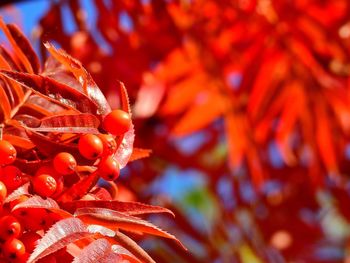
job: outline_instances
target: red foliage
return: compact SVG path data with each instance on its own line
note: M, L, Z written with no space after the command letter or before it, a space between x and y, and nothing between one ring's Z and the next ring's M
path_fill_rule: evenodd
M0 92L1 96L0 129L0 148L1 164L0 184L1 188L0 217L0 259L9 262L45 262L59 258L61 262L108 262L132 258L132 262L154 262L143 249L131 239L123 234L117 234L121 231L151 234L171 239L183 246L175 237L152 224L133 215L170 212L165 208L135 203L118 201L117 193L109 192L97 183L99 179L107 178L112 186L119 175L119 170L127 164L133 152L134 130L130 117L129 102L125 87L121 85L121 95L123 118L115 118L115 113L92 78L79 61L70 56L62 50L57 50L49 43L44 44L52 56L41 70L37 56L27 39L16 26L4 23L0 17L0 25L11 45L13 52L2 49L0 56ZM33 250L30 245L26 251L27 242L22 243L21 238L25 238L30 233L35 233L41 236ZM110 134L101 125L106 122L118 132L117 137ZM100 138L109 138L109 143L103 142ZM113 152L109 144L114 145ZM101 195L103 188L106 194Z
M210 235L196 228L183 207L178 205L176 225L180 233L189 235L195 245L191 246L192 255L185 254L168 244L162 244L152 255L161 261L188 262L213 262L220 257L223 261L266 262L278 262L280 255L288 261L322 262L325 245L340 254L339 258L347 258L342 247L347 247L349 219L347 208L349 197L347 190L349 159L346 153L349 142L349 32L350 4L347 0L329 1L316 0L280 1L258 0L213 1L209 0L177 1L154 0L148 1L96 1L92 3L96 9L96 19L91 30L81 14L84 7L75 2L53 4L40 23L43 32L41 40L55 40L87 66L106 95L113 101L116 80L122 79L130 89L131 101L135 103L136 144L154 149L154 156L140 166L131 166L127 184L137 191L148 189L151 180L156 180L158 173L175 165L181 170L196 169L206 174L207 188L220 215L210 225ZM190 135L205 138L198 148L185 153L179 146L179 137ZM64 8L68 8L74 17L77 31L68 35L62 16ZM224 183L232 190L223 197L218 189ZM343 234L334 235L331 224L337 225ZM132 29L124 26L121 18L127 16ZM259 190L258 198L252 193L251 183ZM225 200L233 200L235 210L225 204ZM338 262L338 258L330 256L324 260ZM101 36L106 43L100 41Z

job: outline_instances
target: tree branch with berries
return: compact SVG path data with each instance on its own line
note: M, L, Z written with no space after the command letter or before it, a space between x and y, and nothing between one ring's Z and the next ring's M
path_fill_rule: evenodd
M133 149L134 133L129 102L126 90L122 83L118 83L121 101L121 109L112 110L104 96L90 75L80 63L62 50L58 50L48 42L44 44L51 56L42 68L35 52L27 39L15 25L6 24L0 19L0 26L9 41L12 51L0 46L0 136L0 262L47 262L51 259L60 258L60 262L118 262L124 260L132 262L154 262L147 253L128 236L128 232L149 234L171 239L183 247L181 243L172 235L138 216L145 214L166 213L173 215L171 211L165 208L134 202L118 202L115 191L111 191L120 172L129 161L147 156L147 151ZM98 184L100 180L109 187L103 187Z

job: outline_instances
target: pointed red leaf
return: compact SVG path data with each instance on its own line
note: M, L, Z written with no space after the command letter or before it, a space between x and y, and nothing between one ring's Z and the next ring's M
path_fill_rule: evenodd
M19 198L20 196L25 195L29 195L29 191L28 191L30 183L26 183L15 190L10 194L7 196L4 203L8 203Z
M97 108L96 104L92 101L85 95L75 89L71 87L56 81L56 80L46 77L32 74L1 70L0 73L4 76L15 81L39 95L44 97L49 100L64 106L68 107L73 110L77 110L86 113L97 113Z
M56 142L50 138L37 132L32 129L27 128L26 132L27 134L30 139L35 145L41 153L47 156L53 156L60 152L67 152L71 153L75 157L79 159L81 159L81 155L79 153L77 145L64 143Z
M114 158L116 159L120 166L120 168L122 168L126 166L132 154L133 150L133 145L135 137L133 124L132 124L129 129L124 135L122 140L115 154L114 153Z
M27 62L29 62L34 73L39 73L40 71L40 63L39 59L30 43L26 37L25 37L17 26L13 24L8 24L7 27L8 28L11 35L16 42L16 43L23 52L27 59L27 61L22 61L25 66ZM29 72L31 72L27 70L29 69L26 70Z
M128 112L131 116L131 109L128 94L125 85L121 82L119 82L120 87L121 103L121 107L123 111Z
M106 99L101 91L93 80L89 73L86 70L79 61L73 58L64 51L62 50L57 50L54 46L49 43L44 43L45 46L51 54L54 57L60 62L73 74L83 87L84 94L88 96L98 107L97 113L101 115L106 115L111 111L110 107Z
M127 215L138 215L145 214L164 213L168 213L175 217L173 212L167 209L162 207L149 205L136 202L127 202L117 201L89 200L78 200L72 202L62 203L62 207L67 210L73 213L77 209L86 207L105 208L117 211Z
M77 257L75 257L72 263L93 263L97 262L101 263L118 262L121 260L121 257L117 254L113 252L111 245L106 239L97 239L84 248Z
M93 235L87 231L84 223L80 220L76 218L68 218L59 221L50 228L42 238L33 252L27 262L29 263L33 263L42 258L76 241L81 239Z
M64 203L69 202L73 200L79 199L87 193L96 183L99 177L97 172L92 172L91 174L85 177L65 191L58 199L59 204L60 203Z
M129 162L138 160L144 158L149 157L152 152L153 151L149 149L133 148L133 151L131 156L130 157Z
M94 115L86 113L81 114L61 115L50 116L42 119L39 127L31 129L33 130L43 132L50 132L71 133L84 133L97 134L99 133L97 128L99 127L100 123L99 121Z
M127 215L113 210L102 208L80 208L75 212L75 216L82 219L85 222L89 224L95 224L102 225L115 230L120 228L121 229L134 232L139 232L146 233L167 238L174 240L181 247L186 250L182 243L174 236L161 229L154 225L146 221L136 217Z
M125 248L119 245L113 245L112 248L113 251L119 255L125 260L130 262L131 263L141 263L143 262L139 259L129 251ZM121 239L120 236L119 237L117 232L117 237L114 239Z
M17 31L14 26L10 26L5 24L2 18L0 18L0 27L3 31L10 42L16 54L28 73L33 73L33 69L31 64L26 54L27 50L31 54L29 46L31 46L30 45L28 41L17 28ZM24 50L21 49L23 48Z
M19 209L45 209L60 215L61 216L65 218L68 217L72 217L72 215L66 211L61 209L54 199L48 198L44 199L39 196L34 196L16 205L12 210L13 211Z
M224 113L229 105L227 102L227 98L219 94L212 92L203 92L200 99L192 105L192 107L181 119L175 126L171 133L177 136L182 136L199 130L207 126Z
M116 241L124 247L142 261L148 263L155 263L155 261L149 256L147 252L142 249L137 243L127 236L122 233L118 231L115 235L114 237Z
M14 146L17 148L22 148L26 150L34 148L36 146L27 138L23 138L25 137L9 134L4 134L3 137L3 139L8 141Z

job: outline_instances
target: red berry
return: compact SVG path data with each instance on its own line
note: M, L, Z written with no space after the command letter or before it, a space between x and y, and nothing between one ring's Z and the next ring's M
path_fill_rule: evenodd
M16 151L16 150L12 144L5 140L1 140L0 143L0 165L7 165L12 163L15 161L17 152Z
M120 170L118 162L111 156L109 156L101 161L98 168L99 175L104 179L110 181L112 181L118 178L119 176Z
M15 238L13 238L6 241L3 246L3 253L6 259L11 260L15 260L22 257L25 253L25 247L23 243L19 240Z
M22 177L22 173L20 169L19 169L15 166L9 165L11 166L7 166L2 169L2 180L5 185L6 185L7 189L11 191L16 189L22 185L23 183Z
M34 250L38 243L38 240L41 239L41 236L37 233L34 231L30 231L23 234L20 239L25 246L26 251L30 253Z
M74 173L74 171L77 165L77 163L74 157L69 153L65 152L61 152L56 155L53 160L53 165L56 171L60 173L60 174L67 175Z
M114 135L118 136L123 134L128 131L131 125L131 120L130 116L127 112L117 109L118 110L114 110L107 115L105 117L103 121L103 126L106 131Z
M106 156L111 155L115 153L117 149L117 144L113 136L112 136L108 134L99 134L98 136L101 140L103 144L103 156Z
M7 189L5 184L1 181L0 182L0 206L3 203L6 198L7 194Z
M42 196L43 197L48 197L52 196L55 192L57 187L57 183L55 179L55 178L50 175L46 174L42 174L35 176L32 180L32 184L34 192Z
M16 238L20 236L21 232L21 226L20 222L13 216L9 215L7 216L5 216L0 219L0 237L2 240L6 240L10 238Z
M46 210L44 209L31 209L19 208L21 209L16 209L13 213L20 221L22 225L25 230L34 231L36 231L41 230L46 228L48 224L48 219L47 221L48 214ZM27 219L30 218L30 220Z
M91 134L87 134L82 136L81 136L79 140L78 146L80 154L87 159L94 160L101 156L103 152L103 144L101 140L98 136Z

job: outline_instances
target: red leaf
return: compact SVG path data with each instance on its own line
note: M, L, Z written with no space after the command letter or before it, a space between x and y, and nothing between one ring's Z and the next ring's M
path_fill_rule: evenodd
M34 128L32 130L43 132L48 132L71 133L88 133L97 134L99 133L97 129L100 124L99 120L92 114L85 113L83 114L62 115L58 115L47 117L41 120L40 127Z
M117 231L114 237L116 241L132 253L138 258L145 262L150 263L155 263L155 262L137 243L127 236L122 233L118 231Z
M172 85L167 95L167 97L161 109L161 113L165 115L172 114L177 114L182 112L186 109L190 107L194 100L197 95L201 92L208 82L208 80L204 74L193 74L183 80L176 83Z
M68 217L72 217L72 215L64 210L60 209L59 205L52 199L51 198L43 199L39 196L34 196L16 205L12 210L13 211L19 209L45 209L55 213L58 214L64 218Z
M70 87L55 80L47 77L32 74L1 70L0 73L8 78L13 80L17 82L37 94L44 97L49 100L64 106L68 107L73 110L78 110L85 113L97 113L97 108L96 104L92 101L85 95L75 89Z
M118 144L118 148L115 154L114 155L115 160L119 163L120 167L121 168L125 167L128 162L133 151L133 145L135 137L133 124L131 124L129 130L123 135L119 138ZM128 112L131 116L131 109L130 107L128 95L125 87L123 83L119 82L120 86L121 102L122 110Z
M135 137L133 124L132 123L129 129L124 135L122 140L115 154L114 155L115 160L119 163L120 167L121 168L125 167L129 160L132 154L133 150L133 145Z
M73 73L77 80L79 81L83 88L84 94L88 96L98 107L97 113L101 115L106 115L111 111L110 107L106 99L101 91L93 80L89 73L86 70L79 61L75 59L68 55L65 51L61 50L57 50L54 46L49 43L44 43L45 46L51 54L54 57L60 62L72 73Z
M120 228L121 229L134 232L141 232L163 237L168 238L173 240L184 249L187 250L178 239L174 236L170 234L150 223L141 219L108 209L102 208L81 208L76 211L74 215L79 218L80 218L85 222L89 224L95 224L102 225L115 230Z
M246 151L248 146L248 142L246 138L246 130L245 119L240 115L230 112L225 119L226 128L226 132L228 144L229 156L229 160L232 165L237 166L241 164L244 155ZM239 140L236 139L239 138Z
M60 203L64 203L69 202L76 199L79 199L87 193L96 183L98 179L99 178L98 173L94 172L89 175L85 177L65 191L58 199L59 204Z
M68 152L72 154L77 160L82 158L80 154L79 153L77 145L73 144L69 144L57 142L53 141L52 139L37 132L33 130L28 128L26 131L27 134L30 139L36 146L41 153L47 156L53 156L58 153L61 152Z
M0 19L0 26L3 31L14 49L15 53L25 68L29 73L33 73L33 69L31 64L30 61L26 55L27 51L30 55L33 51L28 41L20 32L15 26L11 25L6 25L2 19L1 17ZM31 57L32 53L30 56Z
M131 263L142 263L142 261L141 261L136 257L129 251L123 247L119 245L113 245L112 248L113 251L121 256L122 258ZM115 238L116 240L117 238L120 242L124 242L119 240L121 240L119 233L116 233ZM145 252L144 252L144 253L148 254ZM137 254L136 252L135 254Z
M221 116L226 110L228 105L225 97L221 96L221 95L214 92L208 91L210 92L203 92L201 95L202 98L195 103L192 107L181 119L172 130L172 133L177 136L181 136L190 133L194 132L207 126L217 118Z
M28 191L30 183L26 183L15 190L10 194L7 196L4 203L8 203L12 201L17 199L18 198L23 195L29 195L29 191Z
M326 113L325 106L320 102L315 109L317 114L316 125L316 138L317 144L319 151L319 153L327 169L331 176L339 176L339 171L336 150L334 147L334 133L332 130L332 126Z
M152 150L148 149L134 148L131 156L129 160L129 162L141 159L142 158L144 158L149 157L152 152Z
M4 134L3 137L3 139L8 141L17 148L22 148L26 150L34 148L35 146L30 140L21 136L14 135L10 134Z
M3 111L4 121L10 119L11 115L11 106L10 102L8 98L8 96L3 88L1 86L0 91L0 99L1 103L0 106L2 113Z
M63 203L62 206L65 209L73 213L77 209L87 207L94 207L105 208L117 211L127 215L138 215L145 214L164 213L168 213L175 217L173 212L167 209L162 207L149 205L136 202L109 201L95 200L78 200L71 202Z
M127 91L125 85L121 82L119 82L120 87L121 101L121 106L123 111L128 112L131 116L131 111L129 99Z
M28 263L32 263L50 254L55 252L60 249L76 241L81 239L93 235L87 231L85 226L83 222L76 218L68 218L59 221L51 227L45 235L40 239L38 244L28 260Z
M136 102L134 108L134 112L136 117L143 118L148 118L152 116L156 112L163 97L165 92L165 85L157 80L152 74L148 73L149 74L144 74L144 84L140 88L138 92Z
M120 262L121 258L118 254L114 253L111 247L111 244L105 239L98 239L89 244L88 246L83 249L77 257L75 257L72 263L93 263L97 262L101 263Z
M12 36L16 43L23 52L27 59L27 61L25 60L21 62L26 66L28 72L32 73L31 72L26 64L28 62L29 62L34 73L39 73L40 71L40 64L39 59L36 54L33 48L28 40L22 33L16 25L12 24L8 24L7 27Z

